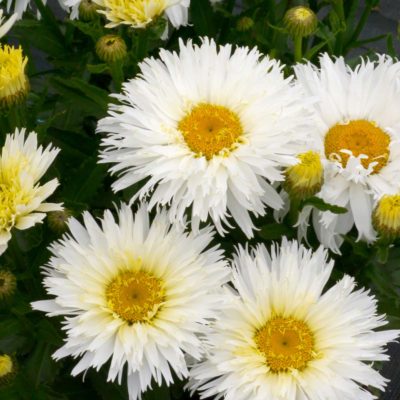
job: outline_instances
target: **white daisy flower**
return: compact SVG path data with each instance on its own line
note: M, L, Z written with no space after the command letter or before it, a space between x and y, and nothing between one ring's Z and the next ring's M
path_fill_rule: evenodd
M119 222L115 221L110 211L106 211L100 227L89 213L84 214L84 227L74 219L69 220L70 235L66 235L50 247L53 255L45 271L44 284L49 295L56 296L51 300L33 302L33 308L47 312L48 316L65 315L64 328L67 334L65 345L54 354L56 360L67 356L82 357L71 373L75 376L91 367L98 369L110 360L108 380L120 382L126 366L129 395L130 399L141 399L141 393L151 386L153 379L158 385L173 383L173 373L180 379L188 376L185 354L199 359L203 352L202 344L198 334L204 331L210 319L214 318L221 302L220 287L228 278L228 271L222 258L222 251L215 247L207 250L213 235L211 228L204 229L197 234L186 233L169 224L165 213L159 214L150 226L146 207L141 207L134 218L129 206L123 206L119 212Z
M105 27L112 28L122 24L128 25L137 28L143 28L160 16L165 15L174 27L177 28L182 25L187 25L188 21L188 9L190 4L190 0L92 0L97 4L103 8L98 11L105 15L109 22ZM68 0L72 2L77 0Z
M400 63L395 63L388 56L380 56L376 62L366 60L353 70L345 64L343 57L332 61L327 54L320 56L320 70L310 64L296 66L295 70L298 81L307 94L317 98L315 105L315 124L317 131L315 143L324 164L324 184L318 196L328 203L348 208L348 213L339 215L328 212L314 212L314 224L318 237L324 245L337 252L343 240L340 235L348 233L355 224L358 234L358 238L369 242L375 240L376 234L373 228L371 216L374 203L384 194L392 194L399 191L400 157L400 87L399 83ZM301 216L302 222L307 221L312 209L308 207Z
M18 17L18 14L16 13L12 14L6 21L5 18L3 15L3 10L0 9L0 38L1 38L7 34L8 32L12 27L16 21Z
M26 11L31 0L0 0L0 4L2 4L6 3L6 9L8 13L12 9L14 12L14 14L17 14L17 19L21 19L24 12Z
M43 150L42 146L38 147L37 136L36 132L31 132L25 138L25 128L20 130L16 129L14 134L8 134L0 156L0 255L6 250L8 242L12 236L11 231L14 227L21 230L27 229L42 221L48 211L63 210L60 204L43 202L57 189L58 182L56 178L42 185L38 183L54 160L60 149L49 146Z
M101 143L105 148L101 155L101 162L115 164L109 171L122 175L112 187L117 192L149 177L148 180L131 200L152 196L148 206L169 205L169 215L172 222L182 221L186 210L191 209L191 218L194 229L210 216L221 235L225 232L223 224L229 226L228 217L232 216L247 236L252 237L254 226L249 214L264 215L266 205L278 210L283 205L283 201L271 184L285 179L281 167L297 163L296 155L304 146L303 142L308 137L310 116L307 110L308 100L297 87L291 84L291 78L284 79L281 65L276 61L263 56L255 49L240 47L233 50L231 45L218 47L213 40L203 39L201 46L180 42L180 53L161 50L159 59L149 58L140 64L141 74L124 84L122 94L116 96L122 104L110 105L109 116L99 121L98 130L109 134Z
M226 295L229 301L208 337L209 351L206 360L192 367L189 387L200 390L202 399L212 395L227 400L355 400L367 400L376 398L364 387L368 386L384 390L387 381L373 368L372 362L385 360L389 358L384 352L384 346L399 335L400 331L388 330L374 331L387 323L384 316L377 315L377 301L363 289L355 290L355 281L348 275L323 293L333 267L333 261L327 261L327 251L320 247L315 253L294 242L283 241L281 248L272 246L271 255L262 244L249 253L247 249L240 248L233 261L233 288L226 286Z

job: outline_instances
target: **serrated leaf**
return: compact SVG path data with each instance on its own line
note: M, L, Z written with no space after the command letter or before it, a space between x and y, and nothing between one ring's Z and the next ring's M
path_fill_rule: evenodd
M96 21L93 23L87 22L83 22L79 20L68 20L67 23L75 27L80 30L80 31L86 35L91 37L95 43L102 35L103 37L104 32L103 28L98 24L97 25Z
M90 115L97 116L102 116L106 113L109 101L110 101L108 92L81 79L74 77L69 79L58 77L54 77L51 81L53 85L64 97L69 103L73 103L76 108L80 110L86 110Z

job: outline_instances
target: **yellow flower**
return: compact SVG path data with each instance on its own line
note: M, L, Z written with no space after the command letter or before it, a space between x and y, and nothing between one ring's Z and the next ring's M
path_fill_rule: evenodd
M189 2L185 0L92 0L102 8L97 12L104 14L109 22L105 27L112 28L122 24L128 25L134 28L143 28L166 12L166 15L174 27L187 24L187 18Z
M25 69L28 59L22 55L22 47L16 48L12 46L4 45L2 48L0 44L0 107L9 107L22 101L25 97L29 89L29 83L25 73Z
M55 158L59 150L49 146L45 149L38 147L36 132L31 132L25 139L25 128L20 131L16 129L14 135L8 134L0 156L0 254L6 250L8 242L11 238L11 228L27 229L42 221L48 211L62 210L62 207L58 204L44 202L55 190L58 185L57 179L52 180L41 186L38 182Z

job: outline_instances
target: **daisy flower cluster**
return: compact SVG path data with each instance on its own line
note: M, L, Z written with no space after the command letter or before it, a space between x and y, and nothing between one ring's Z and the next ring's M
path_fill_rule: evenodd
M20 232L42 222L50 212L48 227L62 235L46 242L46 251L38 254L44 292L30 303L31 308L61 322L62 342L51 356L57 362L72 363L71 376L85 375L92 369L105 372L107 382L124 387L130 400L146 399L147 393L182 382L188 396L204 399L254 400L373 400L389 383L380 372L381 363L389 359L385 346L399 338L400 330L387 328L389 321L371 290L357 285L356 279L342 270L340 255L346 238L367 246L391 246L400 236L400 62L386 55L360 61L356 67L350 67L344 58L320 53L318 65L304 60L291 68L255 47L219 43L212 38L178 39L175 50L163 49L146 57L138 57L137 72L124 82L122 63L138 42L137 30L153 29L161 20L163 29L157 40L171 39L171 29L189 29L190 0L58 0L73 20L67 26L84 31L83 20L94 25L95 54L104 64L87 69L106 72L115 85L106 112L94 122L99 143L95 164L103 170L116 202L95 193L96 205L79 216L48 200L64 180L50 168L61 150L48 143L45 129L30 132L25 126L5 135L0 155L0 254L7 253L8 244L22 242ZM0 109L7 123L19 120L21 103L30 105L27 57L21 47L0 44ZM316 15L307 7L295 7L285 17L288 33L294 37L295 59L301 50L302 38L319 28ZM39 274L35 259L23 275L0 267L0 301L10 299L25 276ZM0 387L18 376L18 360L13 353L3 351L0 342ZM82 86L98 107L103 89L92 90L91 81L57 79L55 83L76 96ZM0 14L0 36L4 35L31 5L29 0L7 0L6 9L16 12L4 22ZM72 145L75 135L59 126L47 134L67 152L79 152L88 142ZM266 219L292 233L270 244L258 243ZM26 324L23 306L12 310ZM121 33L133 28L131 39L124 41ZM61 109L65 124L75 116ZM210 1L209 9L217 8L219 1ZM87 181L99 179L90 170ZM14 246L10 257L18 259Z
M260 399L373 399L365 385L384 390L387 381L368 363L386 360L384 346L398 337L399 330L375 331L388 322L378 314L376 300L365 289L356 289L354 278L345 276L328 290L324 290L334 265L322 246L314 253L295 241L272 246L238 247L231 263L227 263L218 247L210 247L213 229L202 225L211 220L221 236L237 224L250 239L256 230L250 215L264 215L267 208L282 210L287 200L278 186L306 197L315 194L325 201L349 207L343 223L339 217L314 210L316 224L330 233L329 241L355 224L362 236L371 220L373 197L386 192L394 172L400 170L396 158L395 121L393 111L382 106L377 110L370 97L366 105L352 99L353 92L363 99L363 87L357 86L359 76L377 74L383 84L394 79L399 67L391 59L381 58L376 65L369 61L353 72L342 61L321 57L321 71L311 65L297 66L297 78L285 78L280 64L253 49L219 45L205 38L200 46L181 41L178 53L161 50L159 59L149 58L140 63L141 74L124 84L117 103L110 106L109 115L98 122L98 131L104 133L100 163L111 163L110 173L120 174L113 187L117 192L144 180L143 185L130 200L142 204L135 216L128 205L122 205L117 222L108 210L99 224L86 212L83 225L74 219L68 221L70 232L51 247L53 256L44 270L44 285L52 299L33 303L33 307L52 316L65 315L66 342L54 357L79 357L73 376L92 367L97 369L109 361L108 379L121 381L125 373L130 398L136 400L153 384L171 384L174 376L189 379L188 388L206 398L214 396L235 400ZM329 92L329 79L343 81L343 93ZM385 93L391 107L400 95L396 87ZM323 117L324 101L331 106L329 117ZM158 212L151 224L148 216L153 208ZM338 112L331 111L337 97ZM341 193L340 201L328 194ZM349 112L338 107L348 103ZM340 191L331 189L340 184Z

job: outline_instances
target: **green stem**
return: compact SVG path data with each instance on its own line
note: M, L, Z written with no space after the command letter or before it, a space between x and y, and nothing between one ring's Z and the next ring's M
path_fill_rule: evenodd
M302 60L302 37L300 36L295 36L293 40L294 40L294 58L295 62L301 62Z
M290 207L288 215L288 222L290 226L294 226L297 223L301 204L301 200L293 196L293 198L291 195L290 200Z
M118 92L120 92L122 84L124 80L123 65L123 61L119 60L121 61L114 62L109 64L109 66L112 78L114 83L115 89Z
M343 0L338 0L332 4L335 4L333 5L334 9L340 20L344 23L346 19L344 11ZM335 43L336 54L340 55L342 54L343 44L343 37L344 39L343 31L339 31L336 37L336 45Z

